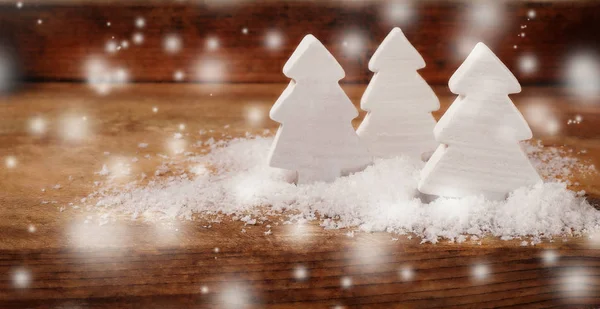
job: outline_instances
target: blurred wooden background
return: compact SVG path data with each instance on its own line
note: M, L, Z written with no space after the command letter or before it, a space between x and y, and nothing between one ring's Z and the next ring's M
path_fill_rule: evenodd
M577 67L593 67L574 78L585 90L576 96L561 89L567 60L581 52L600 54L600 1L508 1L492 0L454 1L371 1L109 0L0 0L0 157L9 168L0 168L0 308L223 308L232 287L242 287L254 308L485 308L492 307L531 308L589 308L600 305L600 251L595 243L581 236L522 248L522 238L506 242L491 237L459 244L420 244L416 237L383 233L357 233L324 229L315 221L300 230L289 225L275 223L267 236L265 226L246 226L241 222L183 221L176 224L121 220L101 226L83 223L97 210L78 212L84 208L81 199L97 189L98 182L107 180L97 172L114 159L150 155L135 165L131 176L151 175L166 162L188 162L184 154L163 160L158 154L169 153L169 141L183 124L190 151L209 150L192 147L191 142L276 130L278 123L268 120L268 109L289 82L280 70L304 34L312 33L324 42L346 70L344 90L356 104L372 74L367 68L368 59L391 28L399 25L429 64L421 73L440 97L442 109L434 114L438 118L456 97L445 88L449 77L479 40L489 45L523 83L524 91L513 99L545 146L557 145L583 162L600 166L600 105L587 103L600 102L600 70L584 57ZM574 190L585 190L596 206L600 195L600 175L583 170L573 173ZM29 89L3 98L3 64L20 71L24 80L32 83ZM165 83L131 85L106 96L113 84L127 81ZM174 84L173 82L255 83L235 85ZM477 279L477 268L489 269L486 280ZM297 267L305 267L309 278L297 279ZM352 279L352 287L344 287L344 278ZM364 260L362 250L377 259ZM67 138L75 130L80 139ZM13 158L16 166L9 167L8 158ZM70 119L82 119L73 126ZM549 252L555 261L546 261ZM148 148L138 146L150 141Z
M20 5L17 0L0 2L0 45L13 50L26 81L85 81L91 59L101 60L105 65L122 69L122 77L131 82L173 82L177 71L183 81L249 83L286 82L280 69L305 33L312 33L326 45L345 68L347 75L343 83L367 83L372 74L367 69L368 59L392 27L400 26L425 59L428 66L420 72L430 84L444 84L477 41L483 41L491 47L524 84L557 84L562 82L565 59L575 50L600 51L600 1L284 1L242 1L238 0L184 1L24 1ZM145 22L144 27L136 27L136 19L142 17ZM136 34L144 39L138 46L133 39ZM526 56L535 63L525 63L525 69L520 67ZM166 50L165 44L171 44L173 52ZM536 70L527 69L527 65L536 65ZM178 38L166 43L171 35Z

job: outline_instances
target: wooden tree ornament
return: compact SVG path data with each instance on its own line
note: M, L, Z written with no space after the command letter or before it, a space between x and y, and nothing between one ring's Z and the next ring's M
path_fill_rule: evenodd
M292 80L271 109L269 118L281 123L270 152L269 159L270 166L297 172L297 183L307 183L317 181L330 182L342 175L360 171L373 161L367 149L354 130L351 121L358 116L357 110L338 83L345 75L344 70L324 46L313 35L306 35L283 68L284 74Z
M369 70L375 73L364 94L361 101L361 109L369 112L357 131L358 135L366 142L371 153L376 157L391 157L404 154L419 159L425 154L431 154L438 145L433 136L433 130L436 123L430 112L438 110L440 106L438 98L423 78L416 71L425 67L425 62L419 53L407 39L399 28L394 28L387 36L369 61Z
M529 139L533 136L528 124L509 98L508 94L518 93L522 90L516 78L486 45L478 43L471 53L450 79L449 84L450 90L459 96L440 120L434 130L435 139L441 143L422 171L418 188L421 193L450 197L459 197L482 194L490 200L504 199L510 192L520 187L532 185L542 180L519 145L519 141Z

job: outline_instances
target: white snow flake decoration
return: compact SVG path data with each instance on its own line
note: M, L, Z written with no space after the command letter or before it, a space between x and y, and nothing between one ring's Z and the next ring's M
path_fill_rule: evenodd
M223 81L226 77L226 64L223 59L219 58L208 57L201 59L199 65L197 75L198 79L203 82L210 82L214 83ZM209 95L212 96L212 94Z
M476 264L472 266L471 270L472 276L475 280L480 281L481 281L485 279L489 276L490 270L487 264Z
M219 308L230 309L239 309L250 308L250 306L253 302L253 296L250 289L249 285L240 283L234 281L223 286L222 290L219 296L219 301L220 305Z
M419 53L410 43L399 28L394 28L388 35L374 54L369 63L369 69L375 73L361 100L361 108L369 112L356 132L366 142L372 154L376 157L391 157L405 154L415 158L421 158L423 153L432 153L438 145L434 138L433 131L436 122L431 113L440 107L438 98L426 82L415 70L425 67L425 62Z
M555 265L558 259L558 255L556 251L556 250L551 249L543 250L542 257L544 265L549 266Z
M112 54L116 52L117 52L118 48L117 50L118 45L117 44L114 40L111 40L107 42L105 46L105 51L108 53Z
M413 23L417 16L413 1L407 1L395 0L391 1L382 1L382 14L388 23L392 24L396 24L400 26L407 26Z
M421 178L418 188L422 193L449 197L463 197L471 195L481 195L491 200L502 200L513 190L541 182L540 177L529 161L520 146L519 141L530 139L532 134L528 124L509 98L507 94L520 92L521 88L517 80L498 58L483 43L479 43L451 78L449 82L450 91L460 95L440 120L434 130L435 137L441 144L421 172Z
M13 156L9 156L5 158L5 164L7 168L11 169L16 167L17 165L17 161L15 157Z
M144 40L144 36L143 34L138 32L133 35L132 39L134 43L134 44L138 45L142 44Z
M182 40L180 36L176 34L169 34L164 38L163 45L164 49L167 53L174 54L179 52L182 48L183 44Z
M538 63L537 59L534 55L530 54L526 54L518 58L518 66L521 73L526 74L531 74L536 72L538 67Z
M592 295L596 284L596 277L594 276L594 272L582 267L570 267L563 270L559 278L560 282L559 289L563 297L584 297Z
M404 266L399 272L399 274L403 281L411 281L414 277L414 271L411 267L407 266Z
M600 57L595 53L588 51L578 51L569 57L566 62L566 69L565 73L566 83L572 95L582 99L588 99L593 102L593 101L600 93Z
M283 43L283 38L282 34L278 31L274 30L271 30L265 34L264 43L267 48L271 50L279 50Z
M340 283L342 287L342 288L347 289L351 287L352 285L352 278L347 276L345 276L341 278Z
M145 19L142 17L138 17L137 19L136 17L135 23L136 27L141 29L145 27L146 23Z
M277 132L269 158L269 166L298 172L297 183L305 183L319 181L332 182L338 177L362 170L371 163L371 156L352 127L351 120L359 115L357 111L338 83L345 75L344 70L324 46L313 35L306 35L285 65L283 71L286 76L293 79L275 103L270 112L270 118L282 124Z
M13 286L16 288L27 288L30 286L32 278L31 277L31 272L27 269L23 268L19 268L15 270L14 270L12 274L12 278Z
M209 292L209 288L206 286L202 286L201 289L200 288L202 294L207 294Z
M219 41L217 37L208 37L206 41L206 48L210 51L214 51L218 49L220 45Z
M183 81L185 77L185 73L183 71L179 70L177 70L174 74L173 79L178 82Z
M306 267L301 265L294 267L294 278L299 281L302 281L307 279L308 277L308 271Z
M30 134L38 136L45 134L47 130L47 123L45 119L39 116L29 120L29 130Z
M344 48L344 52L347 56L352 57L356 57L363 53L366 47L364 35L357 31L352 31L345 35L343 39L342 44Z

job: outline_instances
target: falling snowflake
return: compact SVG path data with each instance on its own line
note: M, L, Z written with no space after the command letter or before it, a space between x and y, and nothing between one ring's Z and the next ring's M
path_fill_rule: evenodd
M6 167L10 169L15 168L17 165L17 161L15 157L13 156L8 156L7 158L6 156L5 163Z
M470 21L473 25L477 27L481 27L490 28L498 26L504 21L504 14L505 14L503 5L500 1L490 0L471 1L468 12Z
M38 136L43 135L45 132L46 134L47 126L45 119L39 116L29 120L29 130L30 134Z
M111 40L107 42L105 46L105 51L110 54L116 53L118 49L118 46L116 42L112 40Z
M549 249L543 251L542 256L543 261L546 266L551 266L555 264L558 259L558 255L555 250Z
M471 36L464 36L459 39L456 43L456 51L455 56L459 58L463 58L470 54L470 53L478 42L480 40L476 38Z
M185 73L183 71L179 70L177 70L174 74L173 76L174 80L179 82L184 80L185 76Z
M521 73L527 74L531 74L536 72L538 66L537 59L534 55L530 54L526 54L521 56L518 60L518 66Z
M137 18L136 18L135 22L135 26L140 29L145 27L146 23L145 19L143 17L139 17Z
M488 266L484 264L477 264L472 266L471 270L471 274L473 278L479 281L486 279L489 275L490 270Z
M171 154L175 154L175 155L184 153L184 152L186 148L187 144L185 140L181 138L178 138L178 136L175 136L167 141L167 149Z
M566 63L566 72L565 76L567 84L573 95L585 99L594 97L600 94L600 58L594 53L586 51L580 51L570 56Z
M283 43L283 37L281 33L279 31L275 30L269 30L265 35L264 43L266 48L272 50L279 50Z
M347 289L351 287L352 285L352 278L347 276L343 276L345 277L342 277L340 283L342 287L342 288Z
M302 281L307 279L308 277L308 271L305 266L299 265L294 268L294 278L299 281Z
M414 277L414 271L411 267L407 266L405 266L401 268L399 272L400 276L401 277L403 281L411 281Z
M118 83L124 83L128 82L129 78L129 75L127 71L123 68L117 68L113 73L113 82Z
M13 286L17 288L25 288L29 287L32 279L31 276L31 272L28 270L24 268L19 268L15 270L14 269L12 276L12 278Z
M64 115L60 122L60 134L63 139L69 141L76 142L83 141L89 134L89 130L87 122L87 118L76 115Z
M139 33L134 33L132 39L134 43L134 44L139 45L143 43L144 41L144 36L143 34L138 32Z
M219 308L230 309L241 309L246 308L250 306L252 302L252 296L248 288L250 287L238 282L228 282L223 287L219 296L219 300L222 306Z
M342 44L344 48L344 53L348 56L354 57L360 55L365 49L365 39L363 35L358 32L355 31L348 33L344 36Z
M381 2L385 4L382 8L383 12L388 23L397 25L401 26L405 26L413 22L414 22L416 16L415 11L414 5L412 1L401 1L398 0L394 1Z
M569 297L583 297L588 295L595 285L594 282L594 274L588 270L584 268L567 268L562 271L560 279L561 284L560 289L562 293Z
M166 36L165 37L163 41L163 46L164 50L168 53L173 54L177 53L182 49L183 43L179 35L175 34L170 34Z
M561 126L555 111L548 106L551 106L541 99L536 99L523 106L522 111L523 115L532 129L547 136L553 136L559 133L561 129Z
M225 66L222 60L215 58L206 58L201 60L199 65L198 72L198 77L201 81L206 82L219 82L224 80L225 76Z
M218 49L219 47L219 40L215 37L208 37L206 41L206 48L210 51L214 51Z
M245 118L250 125L253 126L257 126L261 125L266 117L266 111L258 105L248 105L245 109Z

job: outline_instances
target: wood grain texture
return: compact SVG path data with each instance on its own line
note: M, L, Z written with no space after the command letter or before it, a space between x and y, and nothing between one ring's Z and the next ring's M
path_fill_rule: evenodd
M0 159L13 154L19 161L15 169L0 168L0 308L242 308L246 306L223 304L222 297L232 292L244 296L249 308L348 308L594 308L600 305L600 248L584 238L559 239L532 247L520 247L520 240L503 241L493 238L482 239L481 245L471 241L461 244L420 244L418 239L381 233L356 233L353 238L346 236L347 230L326 230L314 223L305 225L301 236L288 226L272 224L272 235L264 235L265 225L245 226L238 221L225 220L218 224L202 219L195 221L151 223L121 219L101 227L80 224L89 213L72 210L59 211L59 207L78 200L95 189L93 182L103 178L94 174L112 156L154 156L136 163L134 173L153 173L159 161L154 154L167 152L165 143L183 122L189 143L201 138L245 135L246 131L257 133L269 128L273 133L278 124L266 118L270 106L287 85L174 85L140 84L118 89L106 96L98 96L84 85L68 84L31 84L23 93L0 99ZM597 106L579 104L554 88L525 88L523 94L511 97L522 111L532 104L542 104L562 124L557 134L548 137L534 125L534 135L548 145L563 145L581 159L598 166L600 162L600 111ZM60 125L64 115L86 116L89 127L88 137L77 142L63 140ZM600 196L600 176L575 174L574 179L591 195ZM27 133L28 120L40 114L48 120L48 133L40 138ZM16 288L11 277L21 269L31 274L31 282L28 288ZM443 108L434 115L439 117L455 97L444 88L436 88ZM357 106L365 85L343 87ZM257 123L246 118L249 105L263 112L265 121ZM485 280L474 280L473 265L486 265L490 274ZM559 259L550 266L542 258L546 249L553 249ZM297 280L293 274L298 266L304 266L308 272L306 280ZM414 277L407 281L401 275L406 266L414 270ZM578 125L565 125L579 113L584 120ZM344 289L340 283L343 277L351 278L352 286ZM203 137L196 133L201 129L214 131ZM578 274L585 280L581 287L573 276ZM142 141L150 144L142 151L137 145ZM27 232L30 225L37 227L34 233ZM58 203L40 204L44 200ZM60 190L51 188L61 183Z
M225 72L220 81L239 83L286 82L280 69L305 34L312 33L328 47L347 71L346 83L366 83L371 75L367 68L367 61L388 32L395 26L400 26L425 59L427 67L420 72L430 84L444 84L477 41L484 41L512 69L523 84L562 82L565 60L577 50L600 51L600 3L596 1L494 1L490 19L486 10L480 13L475 5L482 1L405 1L395 8L387 1L215 1L164 2L96 1L26 1L23 9L17 9L14 1L0 2L0 40L15 47L22 62L26 79L32 81L80 81L85 79L85 62L92 56L104 57L113 66L127 69L133 81L172 82L174 71L185 70L188 81L208 81L199 71L203 64L218 61ZM184 48L177 54L167 54L163 49L163 38L172 32L181 36ZM538 62L538 71L524 74L517 69L519 61L525 55L534 55ZM117 43L128 39L131 46L114 54L106 54L105 45L114 37ZM274 49L265 48L265 38L271 30L282 35L281 47ZM143 33L145 38L143 45L132 45L132 35L137 32ZM213 51L207 49L207 39L212 37L219 39L219 48ZM141 16L147 20L145 29L135 29L134 21ZM528 21L527 12L535 9L536 17ZM248 28L248 34L241 33L243 28ZM39 18L44 22L40 25L36 24ZM517 36L523 32L525 37Z

